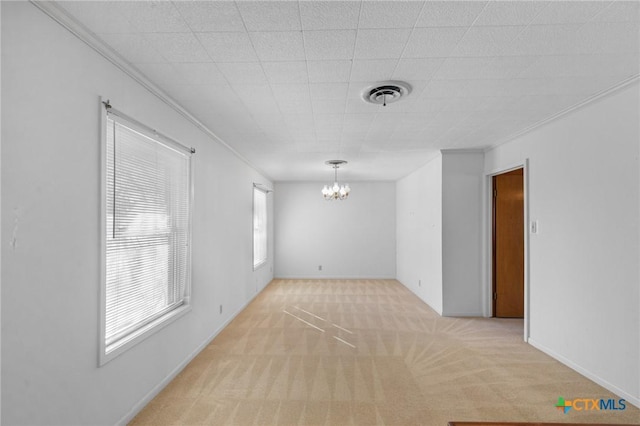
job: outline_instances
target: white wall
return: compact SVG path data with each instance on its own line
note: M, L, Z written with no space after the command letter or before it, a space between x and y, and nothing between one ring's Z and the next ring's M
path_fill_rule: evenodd
M252 181L271 184L264 178L75 37L28 2L2 3L2 102L12 107L2 109L2 246L2 423L9 425L26 424L114 424L128 419L170 377L272 278L272 251L267 265L254 273L252 269ZM97 365L99 333L99 198L100 190L99 95L110 99L113 106L183 143L195 147L195 202L193 214L193 245L192 311L99 369Z
M444 150L442 154L442 269L443 303L442 314L446 316L483 316L482 243L482 193L484 156L482 152L461 150Z
M395 184L391 182L350 182L351 194L347 200L325 201L320 193L324 182L278 182L275 186L274 198L275 202L275 276L281 278L396 278L396 254ZM322 271L317 270L322 264Z
M397 208L396 212L397 224L397 279L413 292L438 313L442 315L442 301L443 297L442 282L442 156L438 155L426 165L397 182L396 189Z
M486 153L485 172L494 172L529 158L529 218L539 221L539 233L530 235L530 343L569 365L635 404L640 406L640 384L639 225L640 218L639 191L640 96L637 82L627 88L597 101L519 138Z

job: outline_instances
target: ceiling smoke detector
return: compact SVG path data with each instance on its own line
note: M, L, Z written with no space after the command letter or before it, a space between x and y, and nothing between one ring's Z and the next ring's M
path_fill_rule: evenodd
M379 104L384 105L398 101L400 98L409 94L411 90L411 86L405 82L393 81L379 83L365 89L362 94L363 99L367 102L375 104Z

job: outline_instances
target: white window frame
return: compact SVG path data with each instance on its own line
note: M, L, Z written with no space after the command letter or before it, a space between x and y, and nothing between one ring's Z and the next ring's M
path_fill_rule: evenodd
M253 253L253 269L255 270L267 263L268 259L268 201L267 197L268 191L265 190L254 185L252 197L253 203L252 213L253 213L252 217ZM263 221L264 227L264 258L257 258L256 247L257 232L259 224L255 223L258 216L256 210L256 194L263 194L260 196L264 196L264 217Z
M188 244L186 267L185 295L181 305L167 312L120 339L108 347L106 343L106 325L107 253L107 187L108 183L107 168L107 127L108 115L132 129L150 138L159 143L176 150L185 151L191 154L195 153L194 149L186 147L127 116L121 112L112 108L109 104L101 100L101 156L100 160L101 180L100 194L101 195L100 232L101 249L100 254L101 275L100 280L100 313L99 352L98 363L100 367L163 328L180 318L191 310L191 248L192 236L191 228L192 220L194 169L193 160L189 158L189 192L188 196L189 210L188 221L189 221L187 238Z

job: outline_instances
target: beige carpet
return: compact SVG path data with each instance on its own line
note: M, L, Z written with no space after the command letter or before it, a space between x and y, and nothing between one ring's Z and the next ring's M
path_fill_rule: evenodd
M523 320L447 318L439 316L396 280L275 280L132 421L132 425L193 424L230 425L447 425L447 421L474 421L620 423L640 423L640 411L628 403L625 411L571 411L565 414L554 406L559 398L619 398L522 341Z

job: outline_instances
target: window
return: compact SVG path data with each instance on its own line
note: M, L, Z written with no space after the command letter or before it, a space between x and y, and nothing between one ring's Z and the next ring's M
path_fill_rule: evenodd
M267 258L267 205L266 196L267 194L264 190L254 187L253 196L253 265L255 269L266 262Z
M104 240L101 330L101 364L105 363L135 343L189 310L190 258L191 150L158 134L109 107L107 108L103 172Z

